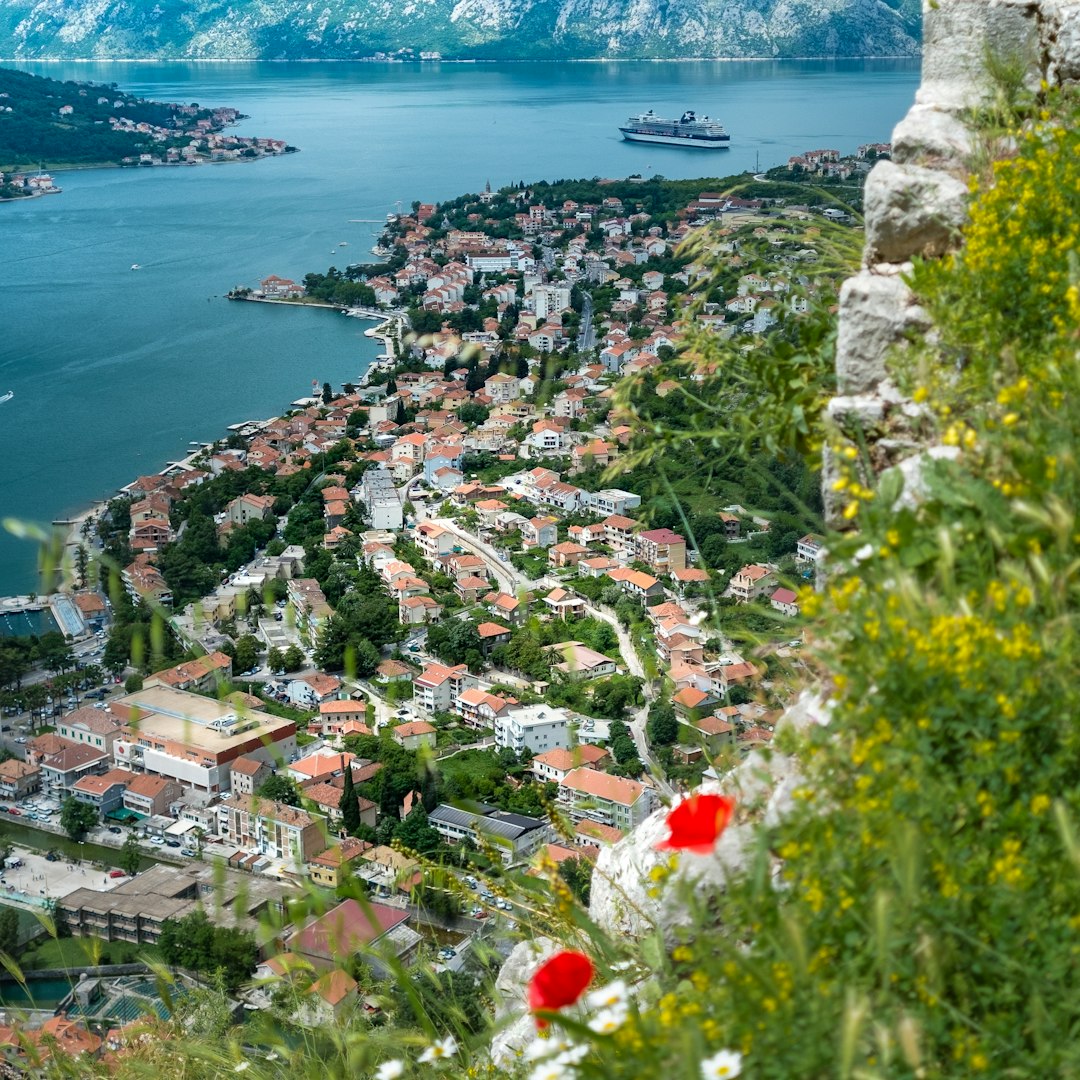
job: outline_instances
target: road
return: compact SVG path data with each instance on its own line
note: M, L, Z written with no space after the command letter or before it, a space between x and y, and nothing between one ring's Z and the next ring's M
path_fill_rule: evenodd
M621 658L629 673L642 679L646 703L632 713L628 723L641 761L647 765L658 789L669 797L676 793L663 778L662 771L648 744L646 729L648 706L657 694L653 683L647 676L630 634L613 613L588 604L585 609L589 614L611 625L618 636ZM463 547L482 558L494 577L505 590L513 595L525 590L552 587L557 583L545 578L532 581L515 569L510 563L502 561L494 548L464 530L453 520L438 517L434 522L453 533Z
M595 333L592 323L592 300L589 294L585 293L583 303L579 333L576 346L578 352L585 352L592 349L595 345Z

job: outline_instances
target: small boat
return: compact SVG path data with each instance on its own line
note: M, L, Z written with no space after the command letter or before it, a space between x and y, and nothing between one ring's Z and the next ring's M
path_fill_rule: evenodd
M13 391L8 391L0 397L0 403L5 403L13 398L14 394Z
M137 263L133 263L130 268L133 271L137 271L142 269L141 265Z
M348 242L344 241L340 241L342 242L339 242L339 246L348 246Z

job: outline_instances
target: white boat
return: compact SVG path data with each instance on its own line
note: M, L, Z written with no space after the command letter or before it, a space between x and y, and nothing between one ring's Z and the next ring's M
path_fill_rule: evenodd
M631 116L619 130L627 141L699 148L728 148L731 137L720 124L706 116L699 118L689 109L677 120L657 117L650 109L647 113Z
M340 241L342 242L339 242L339 246L347 246L349 242L344 241Z
M130 268L133 271L137 271L142 269L141 265L137 263L133 263Z
M0 397L0 403L5 403L14 397L13 391L8 391Z

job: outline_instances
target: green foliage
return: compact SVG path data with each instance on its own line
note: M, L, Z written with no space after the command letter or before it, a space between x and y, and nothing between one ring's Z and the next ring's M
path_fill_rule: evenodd
M123 845L117 858L117 866L133 877L138 871L142 862L143 854L135 833L129 833Z
M13 959L19 951L20 938L19 931L19 911L15 908L5 905L0 907L0 954Z
M277 772L268 777L258 789L257 794L260 798L274 801L298 808L301 804L301 794L296 781L282 772Z
M158 944L165 962L209 974L220 972L226 988L234 988L248 978L258 959L258 948L252 934L233 928L214 925L203 911L198 910L178 920L164 919Z
M88 803L81 802L73 796L69 796L62 804L60 818L61 827L65 830L71 839L78 841L83 840L89 831L98 824L98 813L96 808Z

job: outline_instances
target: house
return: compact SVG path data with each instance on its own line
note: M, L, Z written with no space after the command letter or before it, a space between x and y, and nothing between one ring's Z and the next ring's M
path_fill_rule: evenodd
M341 802L344 786L338 787L336 782L332 783L325 780L318 780L304 785L301 790L302 798L316 806L319 812L325 815L330 823L336 825L342 818ZM374 828L377 823L377 807L375 803L365 798L357 796L361 823Z
M411 667L399 661L393 659L382 661L377 668L377 677L381 680L389 683L411 681L415 675Z
M481 642L481 648L484 655L488 656L498 646L507 644L510 640L512 631L508 628L493 622L482 622L477 628Z
M554 838L550 824L544 820L514 813L482 804L473 804L473 810L466 810L441 803L429 816L429 822L448 843L458 843L468 838L477 848L493 850L507 866L526 860L541 846Z
M678 712L684 716L690 716L715 707L720 701L714 694L689 686L676 693L672 698L672 702Z
M233 760L230 772L231 790L237 794L253 794L274 773L271 765L265 761L246 756L239 756Z
M628 831L641 823L649 814L653 807L651 790L636 781L609 775L587 767L578 767L569 772L560 783L558 801L564 805L575 822L586 819Z
M272 496L265 495L243 494L232 500L225 508L227 520L235 526L243 526L254 520L265 520L273 517L273 507L276 499Z
M314 648L317 643L320 632L332 613L331 609L317 581L312 578L293 578L287 582L287 597L294 611L297 632L309 648Z
M78 780L71 788L71 795L77 800L95 807L100 818L104 818L121 807L125 790L134 774L126 770L113 769L101 775L87 775Z
M434 663L428 665L419 676L413 680L413 694L415 703L429 713L454 711L462 690L475 685L475 680L469 673L466 664L449 667Z
M495 718L495 738L497 746L510 749L519 754L528 748L533 754L544 753L554 749L568 749L570 744L569 715L565 709L542 704L515 709Z
M604 528L605 542L616 550L632 549L634 545L634 531L637 527L637 522L623 515L613 514L608 517L601 523Z
M465 605L471 605L475 603L490 591L491 585L485 578L469 575L458 579L454 586L455 592Z
M484 603L493 614L507 622L513 627L520 625L527 617L528 609L528 600L519 598L500 591L501 592L489 592L484 598Z
M775 576L769 567L757 564L750 564L742 568L733 575L729 582L727 593L741 603L748 603L754 600L776 585Z
M443 612L443 607L431 597L426 595L404 596L399 602L399 621L406 625L422 625L438 620Z
M571 541L565 541L550 548L548 554L549 560L554 567L564 567L575 566L581 559L589 554L588 549L582 545Z
M730 705L717 711L715 715L702 716L698 719L680 718L680 722L692 729L694 733L694 741L702 745L710 757L715 757L724 747L734 746L736 729L734 720L725 714L731 713L738 717L738 710Z
M718 516L723 525L725 535L729 540L738 538L740 531L741 520L737 515L727 512L721 511Z
M655 573L663 574L684 569L686 565L686 542L682 536L669 529L661 528L638 533L635 538L635 553L637 558L648 565Z
M105 752L85 745L69 745L57 752L43 757L40 762L42 787L55 797L62 798L71 793L80 779L86 776L98 775L106 771L109 759Z
M341 1022L358 1001L357 993L358 983L344 970L338 968L322 974L310 984L295 1016L298 1023L308 1027L317 1028Z
M822 537L812 534L808 534L797 541L795 559L796 563L803 564L812 564L817 563L824 553L824 542Z
M431 750L435 748L436 740L436 728L431 724L422 720L398 725L391 730L391 738L399 745L408 750L426 749Z
M286 688L286 693L293 704L303 708L314 708L324 702L334 698L341 692L341 680L331 675L317 673L290 680Z
M11 801L20 801L27 796L36 793L40 788L41 770L34 765L14 758L0 762L0 798Z
M381 952L405 965L416 950L421 938L405 926L409 912L368 900L362 905L354 899L347 899L320 917L314 919L288 939L287 944L290 950L320 971L336 970L342 958L360 952L382 977L386 972L376 959ZM404 935L394 933L400 929L410 931Z
M530 767L538 782L551 782L560 783L570 772L579 767L599 768L611 760L607 749L589 744L583 744L567 749L558 748L535 756Z
M588 392L582 389L566 389L556 395L553 402L554 416L569 419L578 419L586 414L586 406L589 396Z
M476 728L493 726L497 718L503 716L518 704L516 699L493 694L478 688L471 688L462 692L458 702L458 711L468 726Z
M590 679L615 674L617 670L617 664L615 660L587 647L582 642L568 641L545 647L545 651L563 658L554 664L553 669L569 679Z
M377 845L367 849L356 866L355 873L357 877L368 884L373 895L380 897L408 896L423 880L422 866L418 861L385 845Z
M428 561L433 562L443 556L450 554L457 543L457 539L454 534L442 527L429 522L421 522L414 531L414 540Z
M350 767L355 755L351 753L323 746L306 756L288 764L286 770L289 776L301 783L321 781L328 781L333 778L343 776L346 769Z
M662 600L664 593L664 588L661 582L657 579L640 571L622 568L611 571L608 575L615 582L629 595L647 604L651 601Z
M320 854L313 857L307 864L309 876L314 884L329 889L336 889L363 853L371 847L371 843L352 837L346 837Z
M787 616L796 617L799 613L798 598L796 593L789 589L780 587L771 594L770 601L772 608Z
M605 528L601 523L587 525L575 525L568 527L568 536L570 540L586 546L592 543L605 541Z
M175 689L195 693L211 693L216 691L218 685L231 679L233 673L232 660L227 654L216 651L155 673L144 679L144 687L152 687L158 685L168 686Z
M557 542L558 536L557 522L554 518L536 517L525 522L522 526L520 532L523 548L533 548L548 549Z
M367 718L367 702L350 699L332 699L320 703L319 712L323 733L333 735L338 733L341 724L348 721L365 722Z
M547 607L552 617L567 619L584 617L586 613L586 605L584 599L562 588L556 588L543 598L543 602Z
M123 805L125 809L145 817L163 816L169 813L169 807L183 796L183 787L177 782L167 778L150 774L129 774L129 781L123 795Z
M85 745L111 755L114 743L124 727L124 723L110 712L92 708L79 708L56 721L56 732L60 737L78 745Z

